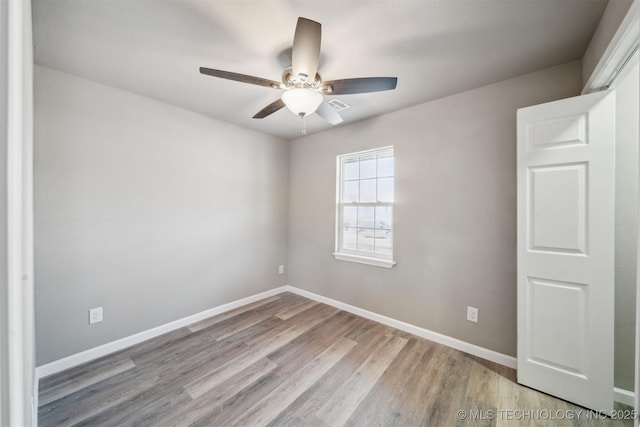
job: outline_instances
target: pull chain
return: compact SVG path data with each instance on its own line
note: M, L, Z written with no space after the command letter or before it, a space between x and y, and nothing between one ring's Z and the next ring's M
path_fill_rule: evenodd
M306 116L304 113L300 113L301 121L301 131L302 135L307 135L306 122Z

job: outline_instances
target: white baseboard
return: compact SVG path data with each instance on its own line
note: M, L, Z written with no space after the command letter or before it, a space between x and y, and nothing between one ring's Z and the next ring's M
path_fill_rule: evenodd
M288 291L360 316L386 325L496 363L515 369L517 364L516 358L445 335L376 313L317 294L291 286L282 286L257 294L209 309L109 343L45 364L36 368L35 383L35 404L37 408L38 386L39 380L50 375L63 371L153 338L199 321L272 296ZM618 388L614 388L614 401L633 406L635 396L633 392Z
M614 387L614 401L625 404L632 407L634 406L634 402L635 394L634 392L619 388Z
M515 369L517 364L515 357L510 356L451 337L423 328L401 321L391 318L317 294L291 286L285 286L286 290L316 301L326 304L357 315L386 325L412 334L447 346L502 365Z
M32 426L37 427L38 423L38 419L39 397L39 378L36 373L33 378L33 382L32 397L31 401L32 403Z
M199 321L257 301L286 291L286 287L283 286L212 308L142 332L71 355L36 368L36 376L37 380L79 365L129 347L147 340L183 327Z

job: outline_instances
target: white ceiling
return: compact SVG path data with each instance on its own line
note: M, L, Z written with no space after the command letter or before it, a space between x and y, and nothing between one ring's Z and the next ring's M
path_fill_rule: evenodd
M606 5L606 0L351 0L310 0L304 1L240 0L33 0L35 59L37 64L109 85L248 128L289 139L300 137L300 120L285 108L262 120L251 119L255 113L280 96L281 91L202 75L197 70L202 66L279 80L283 69L290 63L289 54L298 15L322 23L322 52L319 71L325 80L374 76L398 76L396 91L336 96L353 107L340 113L347 123L382 114L501 80L581 58ZM314 114L307 119L308 134L332 127Z

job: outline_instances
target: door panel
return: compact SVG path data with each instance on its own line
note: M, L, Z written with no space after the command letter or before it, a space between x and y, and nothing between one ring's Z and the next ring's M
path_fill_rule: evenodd
M528 285L530 322L532 331L530 338L530 356L531 362L556 369L572 375L585 377L586 347L587 342L586 335L586 288L584 284L564 282L534 278L528 278Z
M579 163L551 166L529 168L528 183L529 203L531 211L529 226L529 249L540 251L586 254L586 220L585 216L587 163Z
M613 402L614 240L614 121L615 93L601 92L518 110L518 382L595 410L611 410Z
M528 125L529 135L529 150L560 148L570 146L583 145L587 143L586 134L586 114L580 114L574 116L562 117L549 120L542 120Z

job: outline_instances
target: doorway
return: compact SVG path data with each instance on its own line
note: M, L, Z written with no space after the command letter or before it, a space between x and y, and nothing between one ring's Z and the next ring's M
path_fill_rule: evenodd
M615 232L615 322L614 345L614 396L617 401L633 406L635 350L635 325L638 241L638 194L640 149L639 148L639 126L638 122L640 93L639 86L639 54L637 50L610 87L616 91L616 141Z

